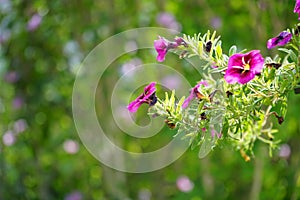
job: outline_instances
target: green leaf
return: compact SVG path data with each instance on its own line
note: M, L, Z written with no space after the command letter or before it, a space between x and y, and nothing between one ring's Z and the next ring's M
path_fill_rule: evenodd
M197 47L198 49L198 53L201 57L203 53L203 42L201 41L198 42L198 47Z
M183 96L179 101L176 108L176 113L180 113L183 102L184 104L185 96Z
M235 45L233 46L229 49L229 56L230 56L236 53L237 51L237 47Z
M220 43L216 48L216 54L217 58L219 58L220 59L222 55L222 49Z

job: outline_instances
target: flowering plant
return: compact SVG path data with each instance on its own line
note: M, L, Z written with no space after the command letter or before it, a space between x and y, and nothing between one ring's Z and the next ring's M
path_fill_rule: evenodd
M188 97L183 97L177 101L175 97L175 90L170 95L166 92L164 100L156 96L155 82L150 83L141 95L128 106L129 112L135 112L141 104L145 103L149 104L149 116L162 116L169 127L177 131L177 135L184 135L184 139L189 139L191 147L200 146L199 157L204 157L215 147L225 142L240 152L242 157L248 162L253 154L254 143L258 140L269 145L269 156L280 141L274 139L276 130L269 118L276 118L279 124L283 123L287 109L287 99L291 91L299 92L300 65L299 63L300 47L299 26L281 32L278 36L267 41L267 49L284 46L278 50L283 52L284 56L267 57L263 57L259 50L243 51L238 52L236 46L232 46L227 54L222 50L220 36L216 36L216 32L190 36L176 37L172 42L160 36L154 42L154 46L158 54L156 59L162 63L169 51L179 54L180 58L188 58L195 57L201 60L202 65L197 66L203 72L199 82L192 88ZM300 1L296 0L294 12L300 14Z

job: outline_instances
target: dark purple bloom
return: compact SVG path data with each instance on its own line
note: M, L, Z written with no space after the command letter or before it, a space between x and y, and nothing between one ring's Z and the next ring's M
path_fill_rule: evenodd
M144 88L144 92L128 105L127 107L130 112L136 112L139 107L144 103L146 103L152 106L157 102L157 98L155 92L156 92L156 88L155 87L156 83L154 82L152 82Z
M42 16L38 14L34 14L29 21L27 25L27 29L28 31L32 31L36 30L39 26L42 20Z
M294 13L298 13L299 17L298 15L298 20L300 20L300 0L296 0L296 3L294 9Z
M235 54L230 57L228 63L228 67L225 73L224 79L230 84L233 84L237 82L241 84L244 84L248 82L253 79L256 75L260 74L263 68L264 64L264 59L261 54L259 50L253 50L245 54Z
M192 89L189 96L187 97L182 105L182 108L184 108L188 107L189 103L195 98L202 99L204 98L204 96L201 92L200 90L200 86L203 85L206 87L208 87L208 83L205 81L201 81L193 88Z
M271 49L277 46L283 46L288 43L291 39L292 38L292 34L290 32L284 31L282 32L276 37L269 39L267 43L267 48L270 49Z

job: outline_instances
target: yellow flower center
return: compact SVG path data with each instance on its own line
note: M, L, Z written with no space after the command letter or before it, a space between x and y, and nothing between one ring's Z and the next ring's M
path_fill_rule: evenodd
M247 63L243 65L245 71L251 70L250 69L250 65Z
M249 65L250 60L246 63L244 59L244 57L242 57L243 67L244 68L243 72L251 70L250 69L250 63Z

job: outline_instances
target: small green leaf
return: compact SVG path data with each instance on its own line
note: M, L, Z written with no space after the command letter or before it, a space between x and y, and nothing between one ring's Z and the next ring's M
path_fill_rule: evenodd
M217 58L219 58L220 59L222 55L222 49L220 43L216 48L216 54Z
M198 47L197 47L198 49L198 53L201 57L203 53L203 42L201 41L198 42Z
M185 96L183 96L179 101L176 108L176 113L180 113L183 102L184 104Z
M229 56L230 56L236 53L237 51L237 47L235 45L233 46L229 49Z

